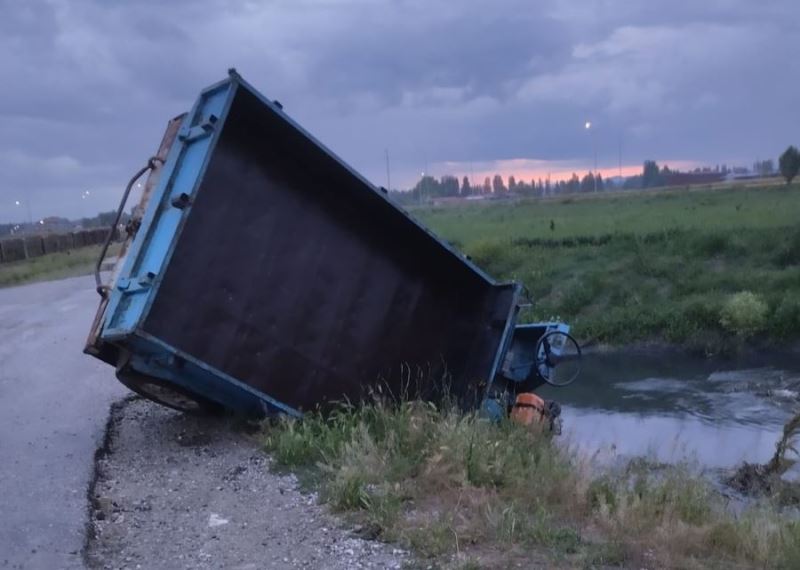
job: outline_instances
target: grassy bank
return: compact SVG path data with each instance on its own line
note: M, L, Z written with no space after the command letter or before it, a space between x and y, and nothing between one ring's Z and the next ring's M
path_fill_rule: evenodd
M750 339L789 342L800 338L800 185L774 187L701 191L676 191L607 196L586 196L524 202L415 210L415 214L496 278L521 280L529 289L536 306L522 318L531 320L557 317L569 321L583 340L615 344L650 340L677 343L711 353L734 348Z
M38 281L54 280L69 277L89 274L93 271L101 250L101 246L89 246L68 251L50 254L17 262L0 264L0 287L20 285ZM115 256L119 252L120 244L112 244L109 249L108 258Z
M381 405L342 409L327 420L310 414L303 422L286 421L266 428L265 443L278 466L298 471L334 509L349 514L366 535L399 544L413 551L429 568L585 567L682 568L800 568L800 524L785 519L767 504L755 506L735 517L704 479L684 467L659 468L636 461L618 470L598 474L573 452L554 445L549 437L512 423L493 424L461 412L412 401L389 409Z

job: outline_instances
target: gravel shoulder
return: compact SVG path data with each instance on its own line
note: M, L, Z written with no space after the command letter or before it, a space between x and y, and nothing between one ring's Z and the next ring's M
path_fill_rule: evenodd
M112 408L106 440L96 456L94 483L90 489L91 521L84 555L89 568L207 569L318 568L335 570L357 568L402 568L407 555L392 546L356 538L311 495L300 493L296 478L269 471L269 459L260 449L256 441L224 419L192 417L165 409L138 398L129 398Z

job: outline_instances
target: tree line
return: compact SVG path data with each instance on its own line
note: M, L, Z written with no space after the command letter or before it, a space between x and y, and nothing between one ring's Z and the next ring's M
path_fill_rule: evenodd
M574 172L570 179L552 182L548 179L533 179L529 181L523 180L511 175L506 178L499 174L485 177L482 183L474 183L465 175L460 181L457 177L450 175L445 175L438 179L429 175L424 175L410 191L403 192L409 200L426 200L434 198L492 195L499 196L514 194L521 195L533 195L544 196L561 193L569 193L601 191L605 189L606 184L601 175L590 172L580 177Z
M581 178L574 172L569 179L552 182L548 179L540 179L523 180L511 175L506 178L499 174L485 177L482 183L474 183L467 175L460 179L452 175L444 175L438 179L429 175L423 175L411 190L394 193L401 202L412 203L439 198L481 196L490 196L500 197L512 195L533 196L549 196L559 194L600 192L606 189L607 183L599 173L588 172ZM645 160L640 174L627 177L622 184L623 189L641 189L661 187L676 183L678 178L688 175L701 176L724 176L730 173L743 174L748 172L747 168L740 167L728 168L725 164L714 167L697 168L686 173L670 169L668 165L660 166L653 160ZM790 145L778 159L778 170L788 184L800 173L800 150ZM751 173L756 176L772 176L775 172L774 162L770 159L755 162Z

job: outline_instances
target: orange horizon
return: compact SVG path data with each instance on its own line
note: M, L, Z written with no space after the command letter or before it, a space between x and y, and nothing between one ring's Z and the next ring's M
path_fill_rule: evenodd
M584 164L574 163L570 161L547 161L532 159L511 159L509 160L500 160L489 163L472 164L461 162L447 162L434 164L432 170L426 174L439 177L448 175L457 177L460 183L465 175L469 179L472 186L481 185L486 177L492 178L497 174L501 175L506 183L510 176L514 176L516 180L528 183L532 180L546 181L549 177L550 182L568 181L574 173L580 178L591 172L599 172L605 180L621 175L627 177L642 174L642 164L623 164L621 168L618 166L593 168ZM674 169L690 170L698 166L697 162L684 160L659 161L659 165L667 165Z

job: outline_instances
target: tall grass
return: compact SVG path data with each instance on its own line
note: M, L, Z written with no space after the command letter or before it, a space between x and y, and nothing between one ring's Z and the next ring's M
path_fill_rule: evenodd
M538 565L700 568L716 565L720 567L797 567L800 562L800 527L767 505L751 508L736 517L703 478L684 467L655 469L635 462L620 470L598 472L573 451L555 444L548 435L510 422L490 423L474 414L418 402L407 402L389 407L380 403L363 407L343 406L327 418L310 413L302 422L282 420L265 428L264 441L277 466L314 473L323 501L360 521L364 533L411 548L418 556L438 562L470 560L481 567L505 568L518 563Z

